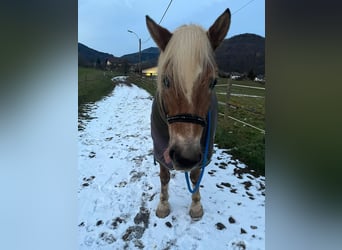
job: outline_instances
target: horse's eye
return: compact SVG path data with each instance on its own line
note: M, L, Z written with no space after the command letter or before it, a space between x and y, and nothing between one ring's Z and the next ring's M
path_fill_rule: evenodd
M209 87L211 89L213 89L217 83L217 78L214 78L210 84Z
M170 87L170 83L169 78L165 76L163 80L164 85L167 89L168 88Z

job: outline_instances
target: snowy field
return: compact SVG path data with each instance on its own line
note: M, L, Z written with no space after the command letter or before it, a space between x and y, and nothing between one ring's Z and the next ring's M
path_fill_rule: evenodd
M118 84L110 95L97 103L88 105L88 113L93 119L82 121L84 129L79 131L79 187L78 191L79 211L78 223L79 237L79 249L234 249L238 250L251 249L265 249L265 178L256 176L253 172L247 171L244 164L231 158L227 150L216 147L211 163L207 167L201 185L201 192L204 215L200 221L193 221L189 215L191 196L187 189L184 174L173 170L169 186L171 212L169 216L163 219L156 217L155 213L159 198L159 166L153 165L152 142L150 134L150 114L152 98L146 91L134 85L128 86L123 76L113 80Z

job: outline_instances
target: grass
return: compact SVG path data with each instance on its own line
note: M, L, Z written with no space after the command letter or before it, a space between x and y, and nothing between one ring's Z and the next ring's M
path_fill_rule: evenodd
M225 120L223 116L219 116L218 125L216 133L215 142L222 148L227 148L234 158L238 159L244 163L250 168L263 175L265 174L265 135L259 131L244 125L231 119ZM121 73L115 72L106 72L105 76L101 70L83 68L79 68L79 106L88 102L94 102L111 92L114 86L110 79ZM261 129L265 129L265 98L256 98L248 97L230 96L230 102L231 106L228 111L228 115L253 125ZM259 87L265 87L265 85L251 81L236 81L232 80L232 93L236 94L253 95L265 97L265 90L256 89L242 88L236 85L241 85ZM156 90L156 79L148 77L141 77L135 74L130 74L127 81L133 83L149 92L153 97ZM219 85L227 84L227 79L219 78L216 93L221 93L226 91L227 87ZM218 99L221 103L226 101L226 95L217 94ZM219 105L219 112L224 113L226 108L222 105Z
M229 149L234 158L236 158L245 163L249 168L253 169L258 173L264 175L265 173L265 135L259 131L234 120L230 119L225 120L223 116L219 116L218 126L216 134L216 142L221 147ZM243 121L261 129L265 130L265 90L259 89L242 88L235 85L240 85L258 87L265 87L265 85L251 81L244 80L242 81L236 81L232 80L231 94L236 94L260 96L263 98L247 97L242 97L231 95L229 102L231 106L228 110L228 115L237 119ZM219 102L226 102L226 96L218 93L226 93L227 87L225 86L217 86L216 90ZM228 79L219 79L218 85L227 84ZM225 105L219 105L219 113L225 113Z
M78 128L79 130L83 129L82 118L91 119L87 112L87 108L85 104L89 103L93 103L100 100L107 95L113 90L115 86L111 80L114 76L121 75L117 72L112 72L91 68L79 67L78 70L78 113L79 121Z
M140 77L139 75L135 74L130 74L127 80L127 81L135 84L141 88L145 89L145 90L153 96L155 95L156 89L156 78L152 77Z
M95 102L99 100L104 96L108 94L113 90L114 86L113 81L112 83L111 78L120 74L117 72L112 72L100 70L92 68L87 68L79 67L78 74L78 104L80 105L91 102Z

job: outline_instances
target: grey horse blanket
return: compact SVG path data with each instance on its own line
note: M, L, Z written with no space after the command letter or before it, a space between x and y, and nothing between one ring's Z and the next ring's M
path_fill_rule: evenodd
M162 165L167 168L171 170L173 169L172 163L167 164L162 153L167 149L169 142L169 138L168 125L166 119L166 115L161 104L159 102L157 97L155 97L152 105L151 120L151 133L153 141L153 147L154 159ZM218 111L217 106L218 104L216 94L214 91L211 96L211 103L209 109L211 113L210 138L207 160L207 165L209 164L213 151L213 146L214 140L217 124L217 119ZM208 126L206 126L203 131L201 141L203 155L205 150L206 137ZM207 119L207 125L208 123L208 116Z

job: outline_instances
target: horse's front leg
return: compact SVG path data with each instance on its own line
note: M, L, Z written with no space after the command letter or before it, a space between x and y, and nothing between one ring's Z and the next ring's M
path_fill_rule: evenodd
M168 185L170 178L170 174L169 170L161 165L160 166L160 177L161 187L160 200L156 211L156 215L160 218L163 218L169 215L170 211L170 206L168 200L169 197L168 192Z
M200 219L203 215L203 208L200 201L201 199L199 188L198 189L195 193L192 194L192 201L190 209L190 216L194 219ZM194 188L199 178L201 169L195 169L190 172L190 178Z

